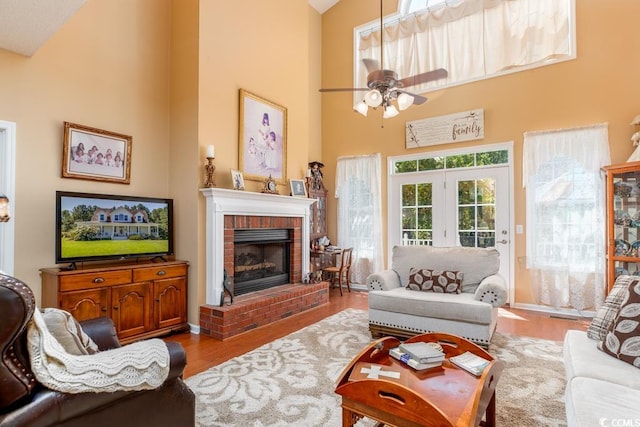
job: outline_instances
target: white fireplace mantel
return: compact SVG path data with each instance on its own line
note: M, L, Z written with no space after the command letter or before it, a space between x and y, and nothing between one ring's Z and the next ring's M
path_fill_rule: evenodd
M304 277L309 271L309 257L310 237L309 232L310 206L317 200L306 198L214 188L204 188L200 190L206 199L206 304L219 306L223 290L224 270L224 215L245 215L268 216L299 217L303 219L301 252L302 266L301 270Z

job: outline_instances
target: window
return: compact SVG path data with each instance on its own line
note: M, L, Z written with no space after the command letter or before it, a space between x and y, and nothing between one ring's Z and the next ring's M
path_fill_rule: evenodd
M526 263L531 272L531 285L538 303L550 305L556 308L594 309L600 305L604 297L605 273L604 181L599 168L610 163L607 125L598 125L591 127L544 132L525 133L523 160L523 182L526 189Z
M350 275L353 283L365 283L368 275L383 269L382 243L381 184L381 154L363 156L338 158L336 174L336 186L335 195L338 200L338 245L344 248L353 247Z
M443 169L468 168L481 166L500 165L504 165L508 164L509 160L508 150L503 149L492 151L482 151L448 155L442 156L432 156L428 153L424 153L425 157L407 160L399 160L393 162L393 170L395 174L429 171Z
M400 0L397 14L385 20L383 68L395 71L400 79L440 68L446 69L449 74L447 78L411 87L411 92L422 93L439 88L497 76L575 58L575 0L499 0L488 2L481 0ZM355 68L354 73L355 87L367 87L367 72L362 59L381 60L380 37L380 20L355 28ZM355 93L358 102L365 93Z

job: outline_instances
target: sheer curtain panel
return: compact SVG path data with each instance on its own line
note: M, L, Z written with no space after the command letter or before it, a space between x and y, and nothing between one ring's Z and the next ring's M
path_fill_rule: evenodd
M534 64L543 64L552 59L572 57L573 53L573 43L572 0L450 0L443 6L409 15L384 26L384 68L396 71L401 78L418 74L440 68L445 68L449 74L447 78L421 85L412 86L410 91L420 93L441 86L473 80L505 71ZM356 87L367 87L367 70L361 65L363 57L380 61L380 30L376 27L375 31L362 31L356 37L357 52L356 57L357 70Z
M600 171L601 167L610 163L607 124L601 124L587 127L539 132L528 132L524 134L523 166L523 184L526 188L526 264L531 272L531 286L537 303L549 305L556 308L595 309L603 303L605 291L605 233L604 178Z
M381 197L381 154L372 155L349 157L339 157L337 163L335 196L338 200L338 246L344 248L353 247L351 274L351 282L364 284L368 275L383 269Z

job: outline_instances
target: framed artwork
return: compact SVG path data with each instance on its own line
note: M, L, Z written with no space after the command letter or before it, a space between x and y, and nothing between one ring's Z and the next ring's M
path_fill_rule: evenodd
M240 171L232 169L231 172L231 176L234 190L244 190L245 188L243 175Z
M125 135L67 122L64 122L62 177L128 184L130 183L131 150L132 137Z
M286 185L287 108L283 107L242 89L240 93L239 135L239 167L248 180L264 181L270 175L277 183Z
M305 181L300 179L291 179L290 181L291 195L297 197L307 197L307 193L306 188Z

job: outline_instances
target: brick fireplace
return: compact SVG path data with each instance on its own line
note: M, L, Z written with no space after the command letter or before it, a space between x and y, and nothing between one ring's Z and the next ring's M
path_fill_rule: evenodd
M328 284L301 285L302 277L309 272L309 218L312 199L213 188L201 189L206 199L206 260L206 304L200 307L200 332L218 339L224 339L328 302ZM233 304L229 295L224 296L224 272L233 279L240 269L236 265L238 255L234 249L237 229L243 232L254 229L287 232L289 283L233 297Z

